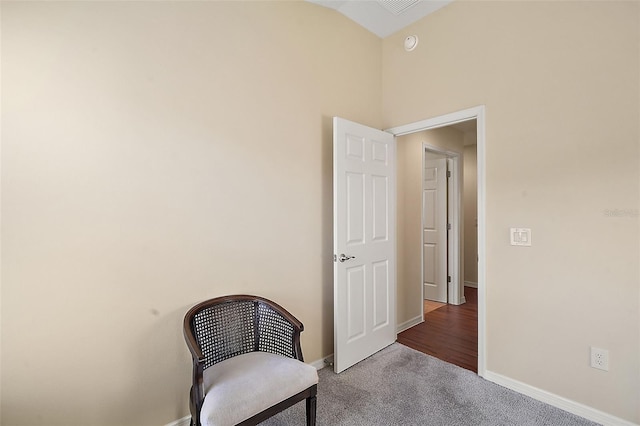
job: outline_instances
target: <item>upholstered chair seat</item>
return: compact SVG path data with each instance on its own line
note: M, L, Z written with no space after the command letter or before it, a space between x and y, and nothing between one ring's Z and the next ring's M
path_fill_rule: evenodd
M204 382L205 396L200 415L202 426L220 426L235 425L286 399L318 384L318 375L315 368L295 359L264 352L251 352L221 362L204 371Z

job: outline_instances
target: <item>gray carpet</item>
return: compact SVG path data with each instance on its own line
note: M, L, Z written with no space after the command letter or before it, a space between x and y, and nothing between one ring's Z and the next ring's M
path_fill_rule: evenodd
M336 376L330 367L319 371L317 422L319 426L343 425L347 426L394 425L506 425L533 425L576 426L597 425L592 422L487 381L472 372L442 361L396 343ZM267 426L297 425L305 425L305 405L303 401L261 424Z

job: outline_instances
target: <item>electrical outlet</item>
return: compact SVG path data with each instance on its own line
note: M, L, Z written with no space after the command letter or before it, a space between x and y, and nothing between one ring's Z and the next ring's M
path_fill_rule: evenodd
M594 347L591 347L591 367L602 370L607 371L609 370L609 354L608 350Z

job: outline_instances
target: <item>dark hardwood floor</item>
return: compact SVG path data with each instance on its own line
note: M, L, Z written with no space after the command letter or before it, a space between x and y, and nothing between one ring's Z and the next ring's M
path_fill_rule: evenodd
M459 366L477 373L477 289L465 286L465 293L466 303L462 305L446 305L425 314L425 321L398 334L397 342L445 361Z

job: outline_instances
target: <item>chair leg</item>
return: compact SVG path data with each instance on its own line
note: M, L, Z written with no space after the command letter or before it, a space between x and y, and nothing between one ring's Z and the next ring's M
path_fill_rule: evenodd
M191 415L190 426L200 426L199 421L199 415L198 415L196 406L194 401L193 392L193 387L191 387L190 392L190 413Z
M315 395L306 399L306 426L316 426L316 413L317 399Z

